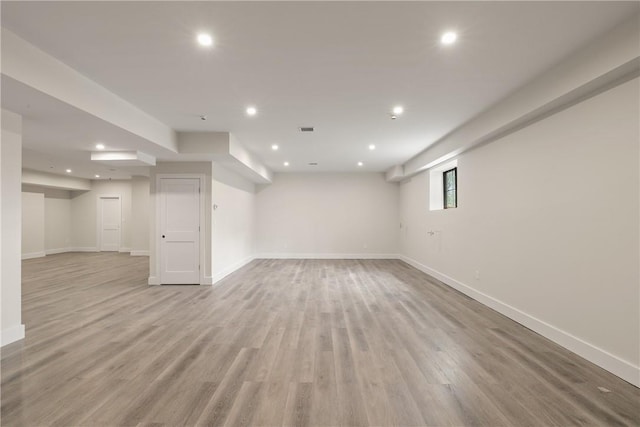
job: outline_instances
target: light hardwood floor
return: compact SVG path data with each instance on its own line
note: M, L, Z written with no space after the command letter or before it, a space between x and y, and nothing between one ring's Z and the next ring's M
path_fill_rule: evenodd
M403 263L395 260L257 260L214 286L147 286L148 262L144 257L98 253L57 255L23 262L23 319L27 327L27 339L2 348L2 426L138 426L215 425L242 426L478 425L495 426L640 425L640 390Z

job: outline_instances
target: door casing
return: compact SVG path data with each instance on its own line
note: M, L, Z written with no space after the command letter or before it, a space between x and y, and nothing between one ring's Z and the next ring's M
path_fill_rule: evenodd
M205 176L202 174L156 174L155 191L155 257L154 261L157 280L161 283L161 262L162 252L161 237L162 233L160 217L161 213L161 199L160 195L161 185L161 180L165 178L188 179L198 179L200 188L199 201L200 208L199 217L199 237L200 241L199 248L199 263L200 267L199 274L199 285L205 285L205 271L206 267L205 258L206 251L205 230Z

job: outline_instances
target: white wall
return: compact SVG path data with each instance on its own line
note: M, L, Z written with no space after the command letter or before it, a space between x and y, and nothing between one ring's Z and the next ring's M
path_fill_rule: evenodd
M24 335L24 326L21 322L21 204L22 120L20 116L2 109L2 127L0 141L0 209L1 213L0 222L1 233L0 304L1 313L0 317L1 345L7 344L22 339Z
M222 166L214 163L213 169L212 202L215 206L212 215L212 282L214 283L251 260L253 255L253 247L255 212L255 185L251 182L230 171Z
M97 239L97 209L99 196L108 195L119 195L121 199L122 218L121 231L121 251L126 252L131 251L131 196L132 192L130 180L101 180L99 181L92 181L91 190L86 192L72 192L71 207L72 235L72 245L75 250L86 251L96 251L98 246Z
M41 257L45 255L45 209L44 194L38 193L22 192L22 233L21 238L22 246L21 250L22 254L22 259Z
M49 254L59 253L67 251L71 246L71 202L70 198L50 198L45 195L45 252Z
M458 159L459 208L450 210L428 211L429 172L418 175L401 185L402 253L413 264L624 378L638 385L640 360L639 193L639 84L636 78L490 144L461 155Z
M44 187L34 185L24 184L24 169L22 189L23 199L22 219L23 223L22 254L23 259L50 254L66 252L72 250L71 245L71 191ZM26 207L24 199L27 193L36 193L42 198L41 205ZM34 226L27 226L32 220L28 217L42 216L43 227L36 234ZM36 241L44 247L44 251L29 250L29 239Z
M121 252L127 252L131 250L134 255L149 255L149 179L145 177L136 177L132 180L102 181L91 181L91 191L71 191L26 184L22 184L23 200L27 203L22 211L23 230L22 243L22 258L27 258L71 251L97 251L97 200L102 195L120 195L122 203L122 227Z
M150 185L149 178L145 177L134 177L131 181L131 255L149 255L149 240L150 226L149 222L150 196Z
M276 174L272 185L259 188L256 200L256 254L266 257L384 257L398 253L399 201L399 189L397 184L386 182L382 173L317 173L293 174Z

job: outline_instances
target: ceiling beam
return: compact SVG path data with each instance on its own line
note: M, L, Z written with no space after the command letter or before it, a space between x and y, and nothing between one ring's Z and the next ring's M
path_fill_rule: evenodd
M638 49L638 41L640 37L640 17L636 15L603 37L567 58L556 66L524 86L516 92L453 131L408 161L404 165L404 179L408 178L480 145L494 141L598 93L611 87L638 76L640 72L640 53ZM393 174L393 168L386 173ZM399 178L394 174L395 181Z
M72 68L19 37L7 29L2 28L2 50L1 54L2 64L1 70L2 74L44 93L162 147L175 152L177 148L175 131L171 128Z

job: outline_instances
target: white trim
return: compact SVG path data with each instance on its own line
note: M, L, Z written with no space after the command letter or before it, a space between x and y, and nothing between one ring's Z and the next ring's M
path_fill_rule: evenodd
M199 194L200 210L199 226L200 230L199 241L199 249L200 257L199 262L200 266L199 273L199 284L206 284L205 274L206 262L206 247L205 234L206 224L205 217L206 213L205 184L206 180L204 174L176 174L164 173L156 175L155 202L155 219L155 231L156 235L155 244L155 270L158 275L156 279L160 285L161 269L161 239L158 237L162 234L161 225L161 214L160 210L161 204L161 198L160 194L161 188L161 179L165 178L184 179L198 179L200 190Z
M150 254L151 253L147 250L131 250L130 252L130 256L149 256Z
M519 323L606 370L640 388L640 368L624 360L573 335L488 295L476 290L471 287L406 256L399 256L402 261L435 278L479 302Z
M150 276L148 279L148 285L161 285L159 278L155 276Z
M42 252L38 252L28 253L22 254L21 257L22 260L38 258L43 257L47 254L43 251Z
M256 258L252 256L250 256L233 264L225 268L219 272L208 278L211 282L206 284L214 284L218 282L227 276L251 262Z
M72 252L72 250L73 248L66 247L68 248L61 248L49 249L45 250L45 254L48 255L58 254L63 253Z
M131 252L131 248L121 247L120 248L118 252L123 253L129 253Z
M255 256L254 259L399 259L401 255L395 254L362 253L352 253L348 254L342 253L263 253Z
M0 345L3 346L25 338L25 327L24 323L19 325L15 325L4 330L0 331Z
M99 249L96 247L73 247L69 248L68 252L99 252Z
M102 251L102 208L101 203L102 199L118 199L120 207L119 236L118 248L120 250L122 242L122 212L123 206L122 199L121 195L115 194L98 194L96 200L97 205L96 210L96 233L97 231L96 239L98 251Z

